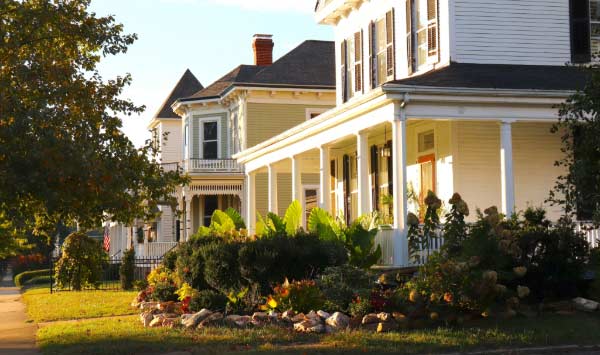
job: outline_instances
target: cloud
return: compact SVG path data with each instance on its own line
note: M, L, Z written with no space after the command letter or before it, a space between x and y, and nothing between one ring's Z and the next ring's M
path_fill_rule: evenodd
M313 13L316 0L207 0L205 1L213 4L236 7L246 10L265 12L271 12L275 11L282 12L290 12ZM202 0L161 0L161 2L168 3L183 4L198 3Z

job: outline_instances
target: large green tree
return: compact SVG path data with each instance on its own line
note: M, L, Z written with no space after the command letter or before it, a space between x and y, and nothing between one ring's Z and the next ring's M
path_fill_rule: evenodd
M553 131L562 137L564 158L555 164L564 168L565 173L559 177L549 200L564 207L568 219L576 218L595 221L600 223L600 73L595 66L587 66L580 69L589 74L589 79L584 88L574 94L564 103L559 106L559 122L553 126Z
M123 34L123 27L112 16L100 17L89 10L90 0L0 0L0 218L0 222L10 222L12 226L1 230L51 230L60 222L77 223L84 229L100 225L106 213L117 221L128 222L136 218L152 217L158 203L176 204L173 195L176 186L187 181L179 172L165 172L155 160L158 149L149 142L142 148L136 148L122 132L122 117L140 113L145 109L121 97L122 91L131 81L129 74L106 81L100 75L96 67L103 57L125 53L136 38L136 34Z

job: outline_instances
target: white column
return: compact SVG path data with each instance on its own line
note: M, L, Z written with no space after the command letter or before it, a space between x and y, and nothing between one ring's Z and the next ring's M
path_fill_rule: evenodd
M319 207L331 213L335 212L331 210L330 202L331 194L331 187L330 178L331 174L330 157L330 153L329 148L325 146L322 146L319 148L320 152L320 190Z
M268 167L268 211L273 213L278 214L278 199L277 195L278 195L277 177L277 173L276 169L273 164L269 164Z
M394 115L396 116L392 122L392 129L393 191L393 213L395 233L394 244L394 264L398 266L401 265L407 265L409 261L408 248L406 219L407 215L407 189L406 178L407 174L406 165L406 119L402 108Z
M358 183L358 215L361 216L371 212L369 194L370 196L369 185L369 166L368 162L369 158L368 140L368 136L367 132L361 132L357 134L357 161Z
M297 200L302 203L302 189L301 176L300 159L295 156L291 158L292 164L292 200Z
M187 241L189 240L192 234L192 217L191 204L193 197L194 196L187 195L185 203L186 207L185 214L185 233L184 240Z
M245 201L246 223L249 233L252 234L255 232L256 219L255 198L255 189L256 177L254 172L248 172L246 175L246 197Z
M502 213L509 217L514 213L515 203L515 194L513 166L512 130L512 122L508 121L503 121L500 128L501 136L501 149L500 153L501 157L501 174L502 196Z

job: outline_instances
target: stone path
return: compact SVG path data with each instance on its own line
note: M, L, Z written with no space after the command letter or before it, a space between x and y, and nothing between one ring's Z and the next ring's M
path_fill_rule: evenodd
M36 324L26 322L25 306L21 301L21 295L19 290L12 281L12 272L9 271L0 282L0 354L5 355L28 355L39 354L35 345L35 335L37 328Z

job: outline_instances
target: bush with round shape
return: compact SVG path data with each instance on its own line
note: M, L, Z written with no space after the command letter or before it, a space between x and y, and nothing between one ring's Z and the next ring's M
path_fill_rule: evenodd
M21 287L25 285L28 281L36 277L47 276L49 277L51 272L50 269L43 269L39 270L27 271L16 275L14 279L15 284L17 287Z
M211 290L202 290L197 292L192 296L189 307L191 312L197 312L204 308L213 311L224 311L226 307L227 303L227 297L221 293Z
M50 284L52 279L50 275L45 275L43 276L37 276L30 279L26 281L24 285L27 286Z
M349 265L344 266L328 267L323 271L317 280L317 284L327 299L325 308L329 311L336 311L347 312L349 306L355 298L358 293L367 293L373 288L372 276L365 270Z
M151 297L154 301L163 302L178 302L178 295L176 294L177 288L174 284L167 282L157 282L152 288Z
M204 262L204 278L210 287L223 293L227 292L232 289L240 288L241 278L238 257L239 243L215 242L203 246L198 250Z
M76 291L80 291L83 287L90 286L97 287L102 278L103 267L108 263L108 257L99 242L89 237L85 233L79 232L74 232L65 239L62 250L62 255L56 264L55 269L55 277L57 284L60 288L70 287Z

